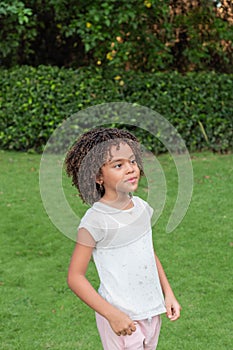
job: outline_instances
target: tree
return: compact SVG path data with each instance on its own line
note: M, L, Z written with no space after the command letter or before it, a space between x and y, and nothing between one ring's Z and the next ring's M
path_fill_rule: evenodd
M0 36L1 40L0 51L0 59L2 64L6 65L10 65L23 63L25 58L32 54L31 43L35 38L37 34L34 28L33 13L31 8L26 7L24 2L15 0L17 1L1 1L0 6Z
M7 66L15 64L28 64L32 65L49 64L61 66L76 67L93 64L98 66L150 71L158 71L177 70L183 72L194 70L214 70L222 72L232 72L233 49L232 45L233 37L233 11L230 0L124 0L120 1L112 0L104 0L100 2L95 0L83 1L69 0L28 0L24 2L11 0L10 5L3 1L0 6L1 29L0 34L1 43L0 54L1 63Z

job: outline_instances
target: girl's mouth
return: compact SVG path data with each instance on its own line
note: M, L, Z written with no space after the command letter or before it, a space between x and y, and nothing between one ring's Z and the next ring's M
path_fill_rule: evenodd
M131 178L125 181L131 183L135 183L137 181L137 177L132 177L134 178Z

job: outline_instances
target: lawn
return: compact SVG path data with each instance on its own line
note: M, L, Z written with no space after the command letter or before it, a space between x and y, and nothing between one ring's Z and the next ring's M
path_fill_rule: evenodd
M0 151L0 213L1 261L0 274L1 310L0 315L1 331L0 350L40 350L44 349L65 350L97 350L102 348L94 322L94 314L89 308L79 301L68 288L66 282L67 270L74 243L58 231L50 221L43 207L40 196L38 179L39 173L40 155ZM233 212L232 208L233 188L233 155L219 155L208 153L192 154L194 177L194 190L191 204L185 217L176 230L169 234L165 233L166 224L176 196L177 178L169 157L165 155L158 158L165 172L168 185L167 202L163 213L153 230L156 251L162 262L176 294L183 308L180 320L174 323L169 322L164 315L158 350L231 350L233 342L232 322L233 264ZM65 184L67 195L73 206L82 206L68 180ZM87 275L97 289L98 280L92 261ZM143 181L138 193L143 196L146 190Z

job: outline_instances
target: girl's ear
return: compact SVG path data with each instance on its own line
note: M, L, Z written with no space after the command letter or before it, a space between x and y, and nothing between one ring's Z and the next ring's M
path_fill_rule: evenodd
M103 183L103 180L100 180L96 178L96 183L100 185L104 184Z
M100 185L104 184L103 183L103 178L101 173L101 169L96 176L96 180L95 178L96 183L98 183Z

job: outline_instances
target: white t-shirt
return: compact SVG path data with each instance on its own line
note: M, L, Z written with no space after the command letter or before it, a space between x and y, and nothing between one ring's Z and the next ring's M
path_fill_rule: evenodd
M142 320L166 312L163 295L160 283L154 255L151 225L150 221L154 210L144 201L138 197L132 197L133 207L127 210L120 210L109 206L101 202L96 202L85 214L80 223L79 228L85 228L90 234L95 243L93 254L94 261L99 275L100 281L99 294L110 303L126 313L132 320ZM77 240L84 244L83 237Z

